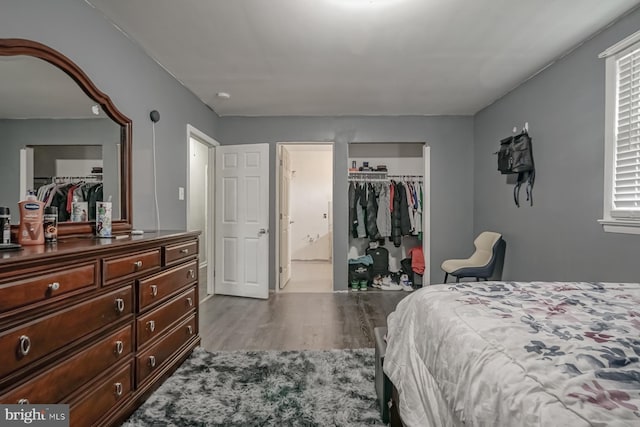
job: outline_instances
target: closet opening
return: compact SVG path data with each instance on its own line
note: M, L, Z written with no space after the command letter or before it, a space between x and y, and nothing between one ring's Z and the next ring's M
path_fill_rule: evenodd
M374 291L393 292L412 291L430 283L430 147L424 143L351 143L349 147L348 175L349 208L348 285L350 292Z
M278 181L276 187L276 265L277 277L276 292L303 293L333 292L333 220L332 216L333 202L333 144L321 143L278 143L277 148L278 159L276 163Z

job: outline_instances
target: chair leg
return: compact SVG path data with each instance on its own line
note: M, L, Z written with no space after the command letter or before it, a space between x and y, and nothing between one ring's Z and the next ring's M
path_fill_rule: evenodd
M476 282L479 282L480 280L480 278L478 277L476 277Z
M456 276L456 283L459 283L460 279L460 277Z
M443 284L444 283L446 283L448 278L448 274L449 273L445 272L445 276Z

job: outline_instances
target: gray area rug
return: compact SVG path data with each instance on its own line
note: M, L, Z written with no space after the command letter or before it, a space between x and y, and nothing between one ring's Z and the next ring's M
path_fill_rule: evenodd
M377 406L374 382L374 349L312 351L289 351L209 352L197 347L185 363L122 425L127 427L156 426L346 426L383 425Z

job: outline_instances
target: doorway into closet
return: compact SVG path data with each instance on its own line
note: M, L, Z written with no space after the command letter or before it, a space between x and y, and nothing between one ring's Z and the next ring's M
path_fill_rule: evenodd
M382 268L386 274L381 274L382 279L390 278L382 283L398 283L400 273L408 273L412 288L417 288L430 283L430 198L430 147L424 143L388 143L349 143L348 178L350 184L364 190L364 199L368 200L369 192L380 194L375 186L396 187L404 184L403 193L414 196L406 211L412 211L411 218L407 217L406 230L404 225L400 231L394 232L389 223L381 229L377 227L383 219L375 214L373 219L364 217L354 222L360 226L355 231L350 223L349 236L348 259L352 262L373 252L379 247L384 248L383 254L388 252L388 264ZM391 210L388 196L384 206L378 204L377 209ZM382 286L385 291L394 292L394 286ZM373 282L370 278L367 289L372 290ZM373 221L375 228L371 228L365 223ZM377 238L370 236L376 232ZM403 264L403 260L407 260L408 264ZM356 290L362 290L361 284ZM379 263L376 268L380 269Z
M203 300L214 293L214 265L208 261L214 259L214 189L215 147L219 144L212 138L188 124L187 129L188 147L186 203L187 209L187 230L192 231L199 230L201 233L199 237L199 301ZM183 199L184 195L180 190L178 198Z
M277 265L278 277L277 292L315 293L322 292L333 292L333 220L332 216L333 186L333 144L299 143L279 143L277 147L278 155L277 216Z

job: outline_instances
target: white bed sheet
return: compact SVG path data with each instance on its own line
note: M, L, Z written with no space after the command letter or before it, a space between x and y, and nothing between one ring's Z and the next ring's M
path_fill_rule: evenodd
M640 304L640 284L624 284L483 282L479 284L436 285L424 288L403 299L388 319L387 347L384 370L398 390L400 412L406 427L474 425L478 426L640 426L640 375L640 365L634 352L640 351L640 314L634 311ZM619 367L601 363L613 347Z

